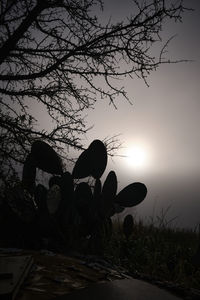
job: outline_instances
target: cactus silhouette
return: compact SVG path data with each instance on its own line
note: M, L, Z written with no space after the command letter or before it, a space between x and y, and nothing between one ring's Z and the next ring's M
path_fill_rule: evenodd
M105 170L107 163L107 153L105 145L99 140L94 140L89 146L79 157L74 167L72 174L73 177L79 179L87 177L91 175L92 176L96 179L101 177L103 173Z
M114 171L109 172L102 186L100 179L106 169L107 163L107 151L103 142L99 140L94 140L87 149L82 152L75 163L72 173L64 172L62 166L62 162L59 156L50 145L42 141L35 141L31 147L31 151L24 163L21 186L17 189L18 193L7 198L12 200L17 197L18 199L17 203L23 199L28 198L29 202L34 201L31 205L31 214L30 219L37 214L37 228L41 228L41 234L48 236L53 231L60 237L62 241L68 241L68 246L81 248L81 241L89 236L88 247L98 252L100 246L105 235L109 238L112 233L112 222L111 218L114 214L122 212L125 207L131 207L137 205L143 201L147 193L147 187L142 183L136 182L129 185L122 190L117 194L117 177ZM40 184L36 186L35 181L37 168L54 175L49 180L49 190ZM128 237L131 231L131 216L127 216L124 221L124 233ZM75 179L82 179L91 176L95 179L93 191L88 183L84 182L74 182ZM16 211L20 216L20 208ZM23 217L29 218L28 213ZM33 204L36 203L37 207Z
M95 183L94 190L93 194L94 202L97 202L98 203L100 199L101 195L102 187L101 181L100 179L96 179Z
M84 178L90 176L91 172L90 154L89 153L88 149L86 149L86 150L82 152L75 164L72 174L73 178L79 179Z
M65 231L70 223L72 223L73 219L74 209L73 211L74 202L73 204L74 198L74 187L72 175L68 172L64 172L61 177L60 179L60 183L61 199L56 213L56 217L60 227Z
M136 206L137 205L143 201L146 196L147 192L147 188L146 187L143 183L137 182L136 182L127 186L121 191L119 193L116 197L115 200L115 202L121 206L128 207Z
M114 215L116 212L116 214L120 213L124 211L125 207L123 207L119 205L116 203L114 203Z
M105 145L99 140L94 140L90 145L88 149L90 154L91 168L91 175L96 179L101 177L105 170L107 165L107 151Z
M126 239L129 239L130 236L133 232L133 227L134 223L132 215L128 214L124 219L123 226L123 230L124 234L126 237Z
M110 217L111 216L114 209L114 199L116 195L117 189L117 177L114 171L110 171L103 185L102 192L102 199L103 213L106 217Z
M35 141L32 145L31 151L31 155L34 157L35 163L37 167L38 168L48 173L52 174L56 174L61 175L63 171L62 172L62 167L61 160L57 154L53 149L51 146L44 142L37 140L39 141Z
M75 195L76 207L79 213L82 217L87 216L88 214L89 209L90 209L93 198L92 192L90 187L87 183L83 182L81 182L81 183L77 185L77 187L75 191Z
M61 188L61 190L63 201L68 201L68 202L72 200L73 193L74 191L74 187L72 175L68 172L64 172L61 177L60 180L59 184Z

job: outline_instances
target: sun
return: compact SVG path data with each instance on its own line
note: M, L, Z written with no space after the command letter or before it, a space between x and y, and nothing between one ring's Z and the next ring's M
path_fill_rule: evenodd
M125 156L127 162L129 166L139 168L143 168L147 165L148 161L148 156L146 150L145 152L145 148L139 145L133 145L135 146L131 146L126 149Z

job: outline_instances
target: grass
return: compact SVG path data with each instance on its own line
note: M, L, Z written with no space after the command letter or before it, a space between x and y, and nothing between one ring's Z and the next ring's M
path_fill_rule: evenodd
M165 281L172 282L185 288L191 288L200 289L200 268L196 267L192 264L192 258L196 251L198 246L199 240L196 230L189 230L177 229L167 226L165 222L161 222L160 226L156 226L152 223L146 225L140 220L134 223L133 232L129 239L126 239L123 233L122 225L119 221L115 221L113 225L113 233L111 238L106 242L105 251L105 256L114 263L126 268L131 274L144 274L161 281Z

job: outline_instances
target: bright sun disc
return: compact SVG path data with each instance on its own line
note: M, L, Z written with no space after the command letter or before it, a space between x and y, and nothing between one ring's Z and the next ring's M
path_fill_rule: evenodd
M128 148L126 152L126 158L129 165L137 167L142 167L146 165L147 160L147 156L146 153L143 148L139 147L140 146L136 146L134 147Z

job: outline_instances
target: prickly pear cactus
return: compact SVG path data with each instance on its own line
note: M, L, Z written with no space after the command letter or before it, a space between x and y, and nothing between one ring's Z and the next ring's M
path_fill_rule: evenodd
M99 140L94 140L89 146L79 157L74 167L72 174L73 177L79 179L84 178L89 176L93 176L96 179L100 178L104 172L107 164L107 153L105 145Z
M116 197L115 200L115 202L121 206L128 207L136 206L137 205L143 201L146 196L147 192L147 188L146 187L143 183L137 182L136 182L127 186L121 191L119 193Z
M90 154L91 172L91 175L96 179L100 178L104 172L106 168L107 164L107 151L105 146L102 141L98 140L94 140L90 145L88 149L88 150Z
M90 154L87 148L86 150L82 152L75 164L72 174L73 178L79 179L84 178L90 176L91 172L90 158Z
M133 229L134 223L132 215L128 214L124 219L123 226L123 232L126 237L126 239L130 239L129 238L133 232Z
M100 179L96 179L94 187L93 198L94 200L93 201L98 205L99 202L101 197L102 186L101 181Z
M87 183L83 182L81 182L81 183L77 185L77 187L75 191L75 204L77 209L81 217L87 216L92 203L93 197L92 192L90 187Z
M38 168L48 173L52 174L56 174L61 175L63 171L62 170L62 165L61 160L57 154L50 145L42 141L38 140L39 141L35 141L32 145L31 151L31 155L34 157L35 163L37 167Z
M56 233L60 231L60 235L64 237L63 240L68 240L70 247L81 247L82 240L87 241L88 247L98 250L96 245L102 245L102 240L107 234L108 240L112 233L112 222L111 218L114 214L122 212L125 207L131 207L137 205L143 201L147 193L147 187L142 183L136 182L129 185L122 190L117 194L117 177L114 171L109 172L103 184L100 179L106 169L108 157L106 148L103 142L99 140L94 140L87 149L82 152L75 163L72 173L64 172L62 166L62 162L59 156L50 145L42 141L35 141L32 146L30 153L25 160L20 191L14 196L13 194L7 199L14 198L16 203L24 201L19 199L28 199L29 203L32 207L32 216L25 215L26 219L33 219L34 216L40 213L41 216L48 216L48 220L52 219L56 228ZM49 179L49 191L41 185L35 186L37 168L54 175ZM124 233L126 237L130 236L133 222L131 216L127 216L124 221ZM89 184L81 181L90 176L95 179L93 190ZM41 217L42 228L45 228L44 222ZM12 210L17 213L19 212L13 207ZM47 232L46 228L44 232Z
M102 199L103 213L106 217L110 217L112 215L114 207L114 200L116 195L117 189L117 177L114 171L110 171L104 183L102 190Z

